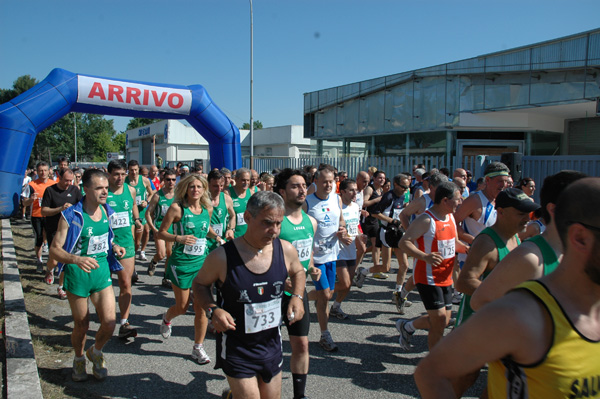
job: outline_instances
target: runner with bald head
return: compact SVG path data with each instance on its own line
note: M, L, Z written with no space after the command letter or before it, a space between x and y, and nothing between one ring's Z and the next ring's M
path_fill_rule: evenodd
M422 398L456 398L453 381L478 370L488 362L488 393L490 399L513 397L518 398L570 398L597 397L598 375L600 368L600 240L600 178L584 178L569 185L559 197L554 214L555 224L564 249L562 262L554 272L537 281L525 282L503 297L485 306L464 325L442 340L417 367L415 378Z

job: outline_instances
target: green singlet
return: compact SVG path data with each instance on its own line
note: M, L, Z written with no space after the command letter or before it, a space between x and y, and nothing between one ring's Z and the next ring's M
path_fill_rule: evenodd
M462 324L475 313L470 304L471 295L464 294L459 308L456 323L457 327ZM491 227L487 227L478 234L485 234L491 237L497 247L498 253L498 264L510 251L506 246L506 244ZM481 280L483 280L492 272L487 270L481 275ZM520 246L520 241L517 235L517 242Z
M219 197L219 206L213 207L213 211L211 219L211 226L217 235L224 238L228 223L229 219L229 216L226 203L225 194L224 192L220 192ZM219 246L216 239L207 239L208 243L208 252L210 252Z
M246 193L244 198L241 198L236 194L234 186L229 188L231 199L232 197L234 211L236 215L236 227L233 235L237 238L246 233L247 227L246 223L244 219L244 213L246 209L248 201L252 195L249 189L246 189Z
M135 202L138 207L139 215L142 225L146 224L145 216L146 208L141 206L140 204L147 199L147 190L143 180L143 176L138 175L138 181L136 186L130 185L136 189L136 195ZM125 183L130 184L129 175L125 179Z
M302 220L298 225L294 224L285 216L281 224L281 228L279 238L289 242L296 248L301 263L307 273L309 268L313 245L314 234L313 225L308 215L302 210ZM288 295L292 295L289 292L284 292Z
M540 235L535 235L537 236L532 237L527 240L538 246L542 254L544 268L543 273L544 277L549 274L555 270L559 264L558 258L554 250L548 243L545 238Z
M159 198L155 208L154 223L155 227L158 229L160 228L162 221L166 214L175 197L174 196L170 199L166 198L164 193L162 189L157 192L158 198ZM169 233L173 234L173 226L171 225L168 230L168 234Z
M126 249L126 254L122 259L126 259L135 256L135 245L132 231L132 227L134 223L132 210L135 203L130 191L128 185L124 185L121 194L115 194L109 189L107 199L107 203L115 212L111 217L110 223L114 233L114 243Z
M210 223L209 212L203 208L202 213L198 215L192 213L188 207L182 207L183 213L181 220L173 224L173 233L179 236L188 235L192 235L197 238L195 245L186 245L179 243L175 243L173 247L172 254L168 261L168 266L166 269L165 277L173 282L172 283L181 289L187 289L191 288L193 279L201 268L208 253L206 237L209 231Z
M69 264L65 265L64 287L66 291L81 297L87 298L91 294L101 291L112 284L112 281L107 256L109 248L109 222L104 210L101 206L102 218L96 222L83 209L83 226L80 235L73 251L75 255L94 258L100 264L98 268L92 269L90 273L85 272L79 268L76 264Z

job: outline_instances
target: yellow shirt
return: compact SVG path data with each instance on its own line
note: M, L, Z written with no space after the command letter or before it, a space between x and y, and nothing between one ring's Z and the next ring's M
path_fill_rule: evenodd
M591 341L580 334L573 326L558 303L542 283L535 281L529 281L517 286L529 291L543 303L549 312L552 320L554 332L552 345L541 362L531 365L521 365L507 358L489 364L488 379L488 391L490 399L507 398L541 398L545 399L562 398L600 398L600 341Z

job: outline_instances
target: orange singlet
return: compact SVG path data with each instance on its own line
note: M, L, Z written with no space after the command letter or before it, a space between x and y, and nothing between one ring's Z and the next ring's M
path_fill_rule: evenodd
M417 245L420 250L428 254L438 251L443 258L442 264L434 266L421 260L416 260L414 270L413 277L415 283L436 286L448 286L452 285L452 273L455 255L456 235L456 226L454 218L452 214L447 215L446 220L442 221L435 217L429 209L425 213L429 215L431 220L430 227L424 235L417 239Z

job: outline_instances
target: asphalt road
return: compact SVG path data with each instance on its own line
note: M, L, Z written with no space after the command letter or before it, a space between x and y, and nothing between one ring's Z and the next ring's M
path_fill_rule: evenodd
M311 302L310 369L307 386L307 395L312 398L418 398L419 394L413 379L413 372L418 362L427 352L426 332L418 330L412 338L413 349L405 353L398 345L398 334L394 325L399 316L391 299L396 276L392 273L388 280L367 279L362 289L353 288L342 308L352 318L342 321L334 318L330 322L330 331L339 348L339 352L327 353L318 344L319 330L314 306ZM192 398L219 398L227 383L222 370L214 370L215 344L214 336L207 334L205 348L213 361L207 365L199 365L191 359L193 328L193 316L191 306L189 313L173 320L173 335L165 341L159 333L161 314L174 303L173 292L160 286L164 269L161 264L155 276L151 277L146 274L147 262L138 261L136 267L141 280L134 286L132 312L129 323L138 328L138 337L124 341L117 338L118 325L114 337L104 348L108 364L109 376L104 382L95 382L92 376L87 382L75 383L68 378L66 383L71 393L84 386L87 392L110 398L159 398L163 397ZM284 363L282 398L292 398L293 389L289 367L290 346L287 337L287 331L282 328ZM409 297L414 303L403 317L412 318L425 312L417 292L412 292ZM48 318L70 320L68 304L64 301L64 306L53 306ZM481 376L477 386L469 391L467 397L478 397L483 385ZM96 331L99 325L92 306L91 330ZM151 243L146 253L153 254L153 248ZM47 291L54 296L55 285ZM363 265L367 266L371 264L368 256ZM70 374L69 363L63 372ZM396 270L397 263L393 260L392 271ZM88 373L91 374L91 366L88 362ZM115 292L119 293L115 279ZM70 321L67 328L73 328Z

